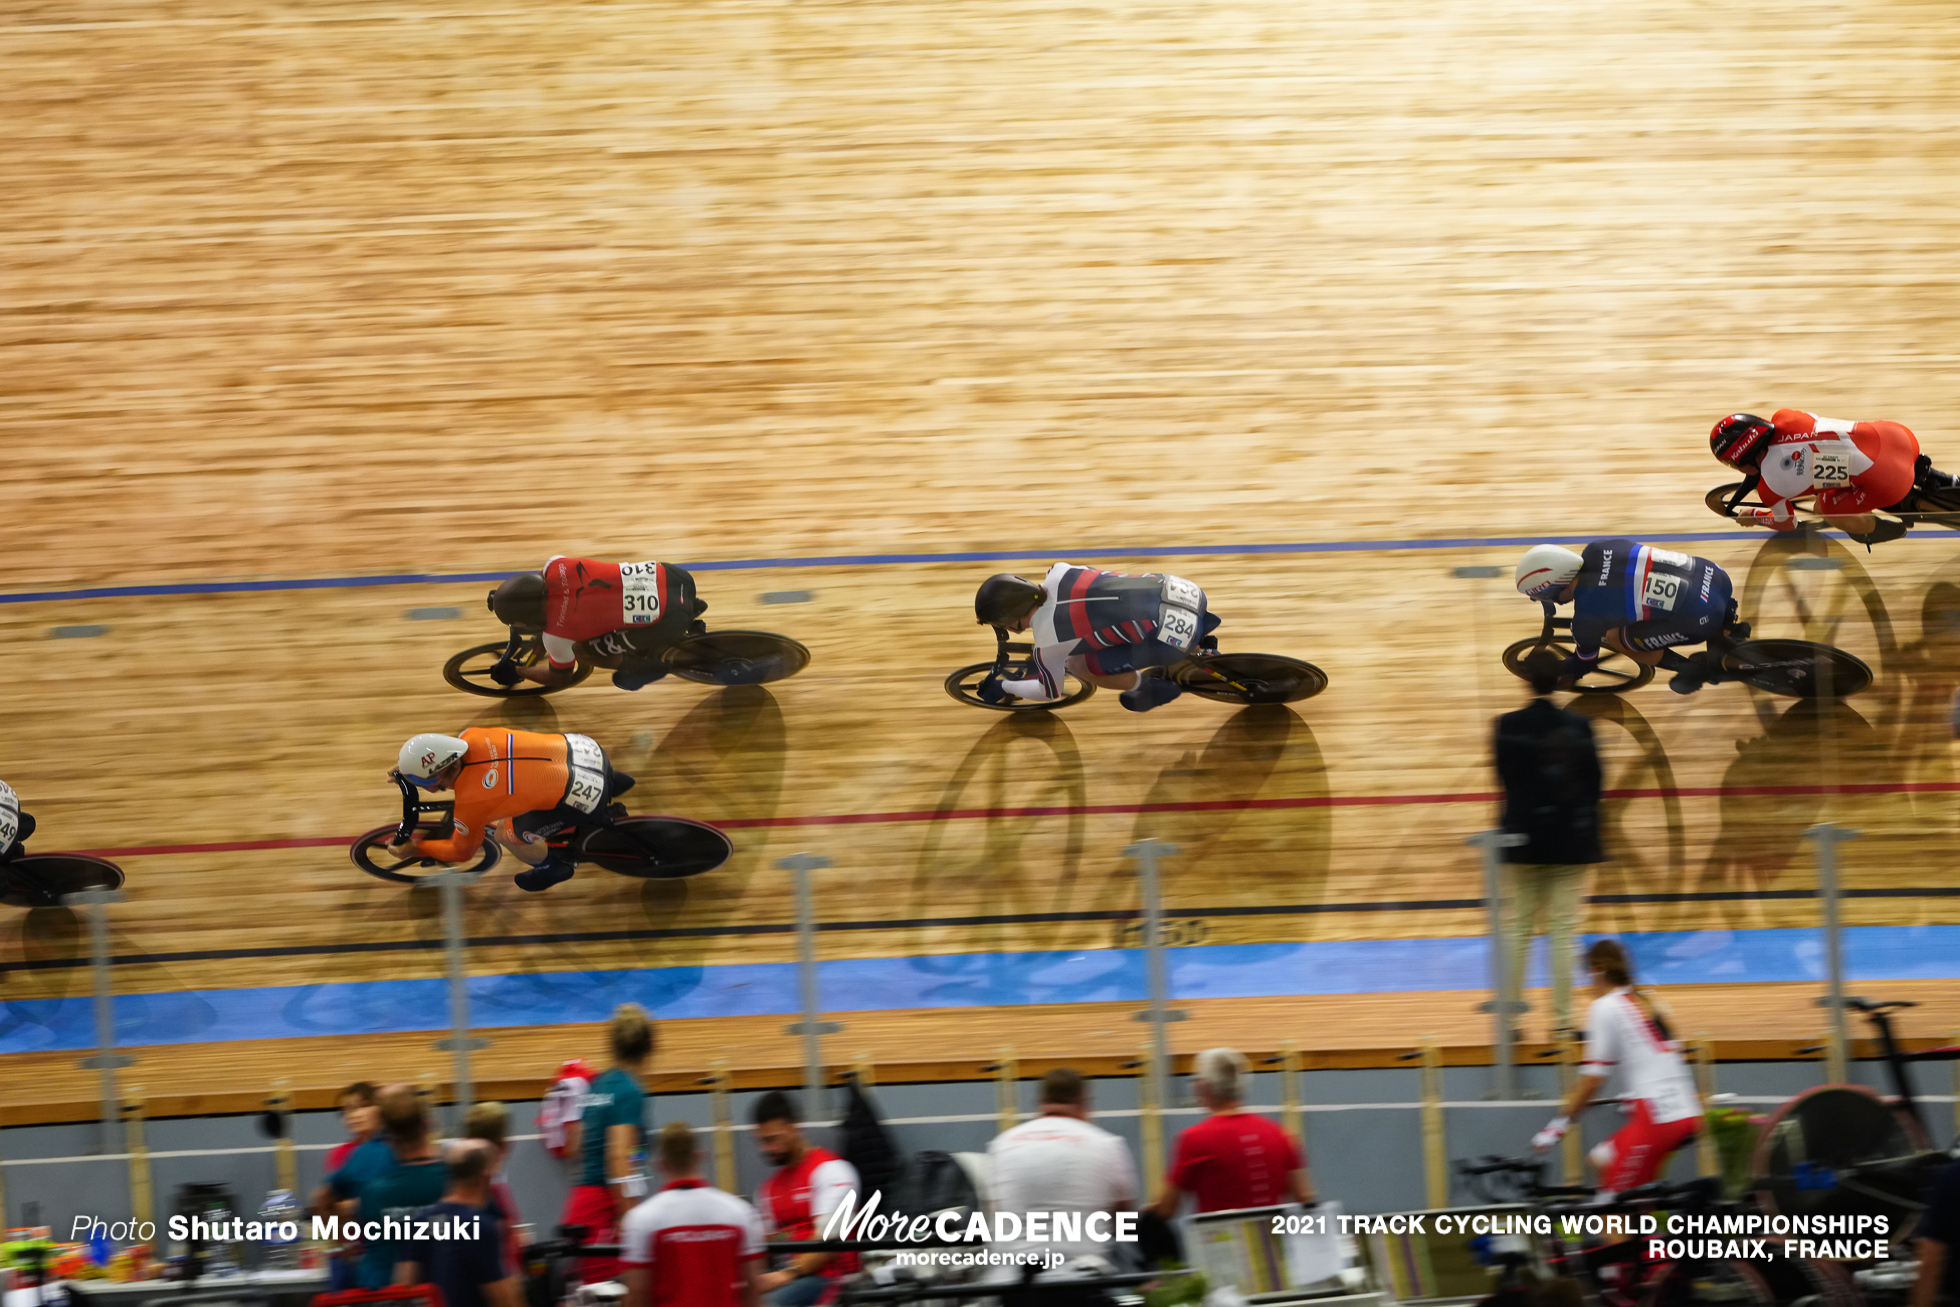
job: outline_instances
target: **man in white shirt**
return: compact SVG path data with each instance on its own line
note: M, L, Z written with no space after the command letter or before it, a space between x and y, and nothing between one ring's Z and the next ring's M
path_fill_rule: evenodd
M1082 1077L1072 1069L1056 1068L1043 1077L1036 1117L999 1135L990 1143L992 1213L1011 1212L1026 1218L1029 1212L1080 1214L1082 1226L1089 1227L1091 1214L1133 1210L1139 1197L1136 1176L1125 1141L1089 1122L1089 1095ZM1056 1237L1052 1228L1041 1238L995 1242L994 1249L1003 1252L1049 1251L1071 1259L1091 1254L1107 1257L1112 1251L1113 1222L1099 1219L1091 1226L1106 1237L1100 1241L1088 1237L1087 1228L1075 1238ZM1066 1218L1058 1223L1064 1235L1074 1232Z

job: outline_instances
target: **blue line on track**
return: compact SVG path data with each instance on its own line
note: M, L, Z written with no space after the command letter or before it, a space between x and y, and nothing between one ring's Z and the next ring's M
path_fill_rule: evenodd
M1270 555L1458 549L1584 543L1600 537L1596 534L1243 544L994 550L947 552L856 554L686 562L679 564L691 571L762 570L844 566L883 566L992 561ZM0 603L52 602L113 598L497 582L515 574L515 570L446 573L408 573L337 577L168 583L0 593ZM1749 538L1734 531L1715 531L1645 535L1642 542L1698 542Z
M118 995L114 1001L118 1045L173 1044L447 1029L446 982L439 978ZM820 964L821 1001L830 1012L1145 1000L1145 955L1138 949L1091 949L1069 952L955 954L831 960ZM1171 994L1178 999L1472 990L1487 986L1487 941L1473 937L1182 946L1168 950ZM474 976L468 981L471 1014L482 1028L600 1022L621 1002L636 1001L665 1019L789 1014L798 1010L797 968L791 962ZM1657 984L1815 982L1824 977L1823 943L1818 929L1714 930L1623 935L1642 980ZM1863 983L1960 977L1960 925L1852 927L1843 931L1846 972ZM76 996L0 1002L0 1053L87 1049L95 1040L92 998ZM1538 951L1527 983L1545 984L1543 950Z

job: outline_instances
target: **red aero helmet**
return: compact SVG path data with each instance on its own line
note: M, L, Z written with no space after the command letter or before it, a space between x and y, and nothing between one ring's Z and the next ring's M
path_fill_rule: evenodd
M1731 414L1717 422L1711 431L1710 440L1711 452L1722 463L1732 468L1736 468L1759 453L1775 434L1774 426L1768 421L1754 414Z

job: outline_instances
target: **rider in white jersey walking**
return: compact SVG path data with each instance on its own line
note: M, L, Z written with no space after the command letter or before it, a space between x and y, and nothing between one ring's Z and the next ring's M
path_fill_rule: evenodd
M1586 954L1595 996L1587 1015L1585 1058L1580 1077L1558 1116L1533 1138L1533 1147L1542 1151L1555 1145L1611 1075L1620 1075L1620 1097L1631 1106L1628 1121L1618 1132L1588 1153L1604 1191L1615 1194L1654 1181L1671 1154L1694 1138L1703 1113L1695 1081L1662 1012L1648 995L1634 986L1626 953L1617 942L1601 939Z

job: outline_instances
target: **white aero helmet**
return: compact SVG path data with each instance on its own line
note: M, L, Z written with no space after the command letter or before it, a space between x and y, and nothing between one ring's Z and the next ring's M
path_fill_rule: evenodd
M430 733L413 736L402 746L398 758L398 772L417 786L427 788L441 772L462 759L467 749L467 742L458 737Z
M1529 598L1543 600L1553 599L1554 594L1577 576L1583 564L1581 555L1563 547L1542 543L1527 550L1518 563L1515 575L1515 584L1519 592Z

